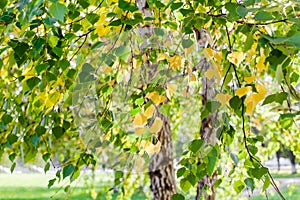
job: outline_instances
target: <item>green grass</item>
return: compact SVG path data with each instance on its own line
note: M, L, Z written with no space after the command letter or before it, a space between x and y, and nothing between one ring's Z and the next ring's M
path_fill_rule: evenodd
M296 186L295 188L287 189L285 189L281 190L282 193L284 197L288 200L299 200L300 198L300 190L299 190L296 188L300 186ZM281 200L281 199L277 193L273 192L270 194L268 194L268 200ZM252 197L251 200L265 200L267 199L266 196L259 196L255 197Z
M49 180L55 177L55 175L31 174L0 174L0 200L38 200L54 199L56 200L61 199L65 199L66 195L70 200L78 200L85 199L87 200L91 199L91 189L93 188L88 180L87 176L82 176L79 180L72 183L71 187L68 193L64 192L64 187L68 185L67 182L57 185L52 188L48 189L47 186ZM109 188L109 183L107 180L102 182L98 180L95 184L99 198L97 199L104 199L101 197Z

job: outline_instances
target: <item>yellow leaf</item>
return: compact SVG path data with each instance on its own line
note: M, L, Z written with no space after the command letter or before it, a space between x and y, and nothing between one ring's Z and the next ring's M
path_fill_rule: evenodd
M174 84L168 84L167 87L166 94L168 99L172 99L171 98L173 95L177 88L178 87Z
M107 35L107 34L110 30L109 27L105 27L102 25L98 25L97 27L96 25L95 33L100 37Z
M54 106L58 103L59 103L62 97L62 94L58 91L52 90L48 96L45 103L46 108L49 108Z
M189 48L185 49L187 48L183 49L185 50L185 54L190 54L192 51L193 53L193 51L195 47L194 43L193 46L192 44Z
M159 152L161 147L161 143L159 141L154 145L150 142L146 144L147 146L145 147L145 151L151 156L154 154Z
M155 111L155 106L151 104L145 111L144 114L147 118L151 118L153 115Z
M197 80L196 75L193 73L191 73L190 77L190 81L193 82Z
M260 72L266 69L267 69L265 63L264 65L266 57L265 56L261 56L257 64L257 67L259 71Z
M256 76L248 76L250 77L245 77L244 80L249 84L253 82L256 78Z
M205 77L209 79L210 80L215 76L216 77L218 73L218 70L210 68L211 69L208 69L205 73Z
M210 48L204 48L204 50L203 51L205 56L207 60L211 60L214 56L214 53L212 49Z
M150 132L153 133L158 133L161 129L163 125L163 120L162 122L161 118L157 117L150 128L149 129Z
M230 99L233 97L231 96L233 95L220 93L216 95L216 99L222 104L223 107L225 104L228 104Z
M158 61L160 61L165 59L169 56L167 54L163 53L162 53L158 55L157 60Z
M136 58L133 58L133 68L139 68L141 66L142 62L137 60Z
M243 52L235 52L228 54L227 59L232 63L238 66L245 58L245 56Z
M135 124L133 125L140 126L144 126L147 122L147 117L142 114L137 114L134 119L133 123Z
M148 60L148 58L146 54L143 54L142 57L143 62L146 63Z
M252 115L252 113L255 107L259 102L263 100L267 92L267 89L261 84L256 84L255 86L258 93L251 93L245 100L245 104L246 102L247 106L246 110L247 114Z
M252 56L256 55L257 54L256 47L257 49L257 44L259 43L255 42L252 46L246 58L246 62L250 62L252 58Z
M222 51L217 52L215 53L215 57L219 64L220 63L222 62Z
M168 59L169 64L170 62L170 66L173 70L177 70L182 68L183 66L183 57L178 55L174 56Z
M157 91L153 91L155 92L147 93L146 97L152 100L152 102L156 104L157 105L165 101L166 99L166 97L158 94L160 93L157 92Z
M139 135L145 133L146 132L146 128L144 127L136 127L135 130L135 134Z
M236 91L236 95L240 97L238 98L240 98L245 95L252 90L252 87L250 86L245 86L247 87L238 88Z

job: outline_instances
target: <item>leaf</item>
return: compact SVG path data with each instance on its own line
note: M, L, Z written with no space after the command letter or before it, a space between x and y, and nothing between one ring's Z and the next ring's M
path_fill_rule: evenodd
M143 114L139 113L141 114L137 114L134 119L133 123L135 124L133 125L140 126L144 126L147 122L147 117Z
M237 155L233 153L230 153L230 156L233 161L234 161L235 165L237 165L239 161L239 159Z
M267 187L268 188L270 184L270 178L267 174L267 176L265 176L265 178L262 190L263 192L266 191Z
M135 134L139 135L143 134L148 130L146 128L142 127L136 127L135 130Z
M175 200L185 200L185 197L181 194L177 194L179 193L172 195L172 198L170 199Z
M32 146L37 147L38 144L40 140L40 138L37 134L33 134L30 139L30 142L34 145Z
M46 128L42 126L37 126L35 129L35 133L36 133L40 136L44 134L45 134L46 130Z
M12 144L18 141L18 138L15 134L11 133L7 136L7 142L8 140L9 144L13 145Z
M230 62L236 65L237 66L245 59L245 55L244 52L235 52L228 54L227 58L229 62Z
M64 15L65 15L67 10L66 6L58 2L54 3L50 6L50 7L49 11L52 16L62 22L64 22Z
M251 178L246 178L244 181L249 188L250 188L252 193L253 193L255 186L254 180Z
M10 123L10 121L11 123L13 119L12 116L6 113L6 114L3 115L1 119L2 122L6 125Z
M96 25L95 33L100 37L107 35L109 33L110 29L107 25L107 27L105 27L102 25L98 25L97 27Z
M231 98L229 102L231 107L235 110L238 110L242 104L242 100L237 96L233 96L235 97Z
M247 15L248 11L248 9L243 6L239 5L238 7L237 5L236 12L237 12L239 16L244 17Z
M245 185L241 180L238 180L233 183L233 187L236 193L238 194L244 189Z
M166 95L169 100L171 99L173 95L177 88L178 87L174 84L167 84L167 86Z
M244 79L248 84L252 83L255 79L256 80L257 77L255 76L248 76L250 77L245 77Z
M195 186L196 182L197 184L196 177L194 174L190 173L186 176L186 178L190 183L192 186Z
M229 100L233 97L231 96L233 95L220 93L216 95L216 99L222 104L223 107L226 103L227 104L229 105Z
M168 61L170 64L171 69L175 70L173 71L178 70L182 68L184 63L183 61L183 57L178 55L177 55L175 56L174 56L168 59Z
M156 91L154 91L146 94L146 98L151 99L151 101L157 105L159 105L159 104L164 102L165 100L166 102L166 97L161 95L158 95L160 94Z
M53 35L52 34L49 38L48 42L51 48L52 46L52 48L56 47L57 44L59 40L59 38Z
M152 133L158 133L161 129L163 125L163 121L160 119L162 118L156 117L155 120L152 125L150 129L149 127L149 131Z
M190 189L191 185L189 181L186 179L184 178L180 180L180 188L185 192L186 192Z
M69 176L74 172L74 166L71 164L68 165L63 168L63 173L62 171L63 175L63 179L64 179Z
M272 20L273 18L272 14L268 12L263 11L259 11L257 14L256 12L255 19L261 21L265 21Z
M16 153L11 153L9 156L9 160L12 162L14 162L16 155Z
M277 93L267 96L264 101L262 105L264 105L274 102L276 102L282 105L283 101L287 99L288 95L288 93L284 92L279 92L281 93Z
M165 53L160 53L162 54L158 54L157 59L158 62L162 60L164 60L169 56Z
M40 83L41 80L37 77L33 77L31 78L26 80L26 83L30 89L31 90L39 83Z
M184 176L182 175L186 172L186 168L185 167L181 167L183 168L178 169L176 174L178 179L180 177L182 176Z
M14 162L11 167L10 170L11 173L13 173L14 169L15 171L16 163Z
M250 175L259 180L263 177L262 176L268 173L268 168L264 167L261 167L257 168L250 168L248 171Z
M50 189L52 187L56 180L56 178L49 180L48 183L48 189Z
M244 96L251 91L252 91L252 87L250 86L245 86L247 87L242 87L237 89L235 93L236 93L236 95L240 98Z
M205 142L201 139L196 139L194 140L190 143L188 148L190 148L188 149L194 153L198 152L204 143Z
M148 119L152 117L155 111L155 106L152 104L148 107L147 108L144 113L144 114L147 118Z
M183 39L182 44L183 48L187 48L191 47L194 43L190 38L186 39Z
M44 168L44 172L45 174L48 170L49 172L50 167L50 163L48 161Z
M278 65L276 69L276 79L279 84L281 84L281 82L284 78L283 71L282 70L282 66L280 65Z
M86 19L93 25L98 21L100 17L98 17L100 16L94 13L90 13L86 15Z
M0 3L0 9L1 9L5 8L6 4L7 4L8 0L1 0Z
M46 152L48 153L43 154L43 156L42 157L45 162L47 162L50 157L50 153Z
M57 127L52 128L52 132L57 139L63 136L64 132L63 128L59 126L55 126Z

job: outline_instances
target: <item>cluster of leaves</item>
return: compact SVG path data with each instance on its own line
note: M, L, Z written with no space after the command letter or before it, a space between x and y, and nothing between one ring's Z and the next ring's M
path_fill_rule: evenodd
M208 0L182 1L147 1L148 8L152 14L148 17L139 6L139 2L120 0L82 0L66 2L53 0L49 1L36 0L15 2L8 0L0 2L0 43L0 85L2 89L0 96L0 154L7 153L12 163L11 172L16 167L16 157L24 157L26 163L33 159L37 153L41 153L45 162L45 172L49 171L51 165L57 167L55 158L57 154L62 154L61 163L62 169L58 169L56 177L49 181L49 188L57 181L70 177L71 182L78 177L83 166L91 166L96 167L100 164L103 168L115 166L115 155L119 156L119 163L126 163L127 156L134 154L137 160L141 157L146 160L153 154L160 150L160 143L157 139L157 134L163 127L163 116L170 117L172 122L181 124L172 128L176 144L180 144L180 129L186 132L191 141L182 146L183 151L176 174L180 181L180 186L185 195L203 176L212 176L216 169L219 177L215 187L233 182L234 191L239 194L246 186L253 190L258 185L260 180L264 181L263 191L271 184L276 188L267 168L262 165L259 150L261 143L266 143L270 140L282 141L287 144L293 141L293 151L300 155L300 141L294 140L298 136L295 132L299 113L295 109L295 105L300 99L296 88L299 78L298 58L300 33L299 6L297 2L257 0L235 1L212 1ZM218 140L217 144L206 144L200 137L199 132L191 129L191 121L195 120L198 125L209 115L218 112L220 117L214 122ZM215 81L216 99L211 99L204 105L200 104L202 77ZM204 106L201 112L184 119L180 114L189 107L193 108L198 101L199 107ZM280 115L266 126L263 121L266 108ZM121 164L115 174L115 184L125 186ZM230 178L226 180L226 172L217 167L222 164L225 158L229 158ZM257 118L262 124L261 133L252 132L252 124ZM202 56L212 65L208 70L202 72L201 65ZM269 129L273 131L281 130L290 137L284 137L267 134ZM140 35L145 27L151 27L151 37ZM105 154L109 156L102 160L94 155ZM173 199L182 199L182 195L176 194ZM109 148L114 148L117 153L112 153ZM176 42L171 43L169 38Z

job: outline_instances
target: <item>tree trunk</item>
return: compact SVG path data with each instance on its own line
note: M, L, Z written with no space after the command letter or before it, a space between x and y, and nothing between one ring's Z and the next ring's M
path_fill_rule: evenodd
M157 108L157 112L156 116L161 118L163 122L162 129L158 132L157 137L158 140L161 144L159 152L154 155L149 165L148 170L149 168L150 181L151 183L150 188L152 192L154 200L171 200L172 195L176 193L176 189L175 172L173 161L173 148L171 132L170 123L170 118L159 113ZM149 6L146 0L137 0L136 3L139 9L144 15L146 17L152 17L153 13L149 8ZM139 27L141 36L151 35L154 27L150 26L143 27ZM155 70L155 66L150 66L150 68Z
M215 171L210 178L208 175L207 175L201 179L198 183L197 188L196 200L199 200L202 195L204 199L209 200L214 200L215 198L215 194L214 185L217 179L217 172ZM205 142L205 144L215 144L217 139L216 136L216 132L214 128L214 124L213 122L217 115L218 114L214 113L207 116L207 117L202 120L201 125L200 131L201 137ZM203 76L202 81L202 106L203 110L205 108L208 101L209 100L214 98L215 96L215 77L210 80ZM206 71L211 67L210 64L206 61L203 65L203 70ZM209 187L211 192L207 193L205 188L206 188Z
M173 162L173 147L171 134L170 123L170 118L161 114L157 114L163 121L163 125L162 129L158 133L158 139L161 144L161 148L158 153L154 155L153 159L150 163L149 168L149 172L151 183L150 187L153 194L153 199L158 200L171 200L172 195L176 193L175 172Z

